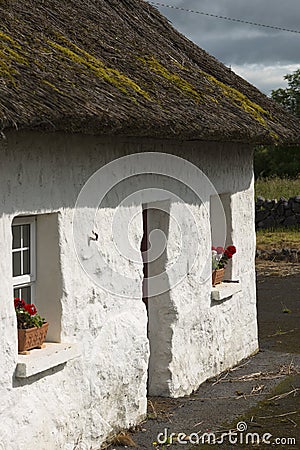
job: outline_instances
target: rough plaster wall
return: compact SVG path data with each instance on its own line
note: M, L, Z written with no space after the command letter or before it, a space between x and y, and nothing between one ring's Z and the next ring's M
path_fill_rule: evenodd
M155 350L155 355L162 357L151 365L152 360L150 356L150 371L149 388L151 395L172 396L176 397L190 394L200 383L237 363L257 350L256 292L254 268L255 246L252 159L251 151L245 148L233 149L220 145L213 151L207 152L204 158L200 154L185 148L180 148L176 155L187 158L197 164L210 179L219 193L231 195L232 221L227 237L228 243L237 246L237 253L234 257L232 267L228 271L234 280L240 280L242 292L218 304L212 304L210 299L211 285L210 277L203 284L200 279L204 276L199 259L191 269L187 268L187 276L168 293L149 301L149 329L153 336L152 346ZM196 243L200 235L199 250L199 258L208 258L208 267L210 271L210 251L211 245L209 215L209 193L203 186L202 205L191 200L189 207L197 221L199 228L199 235L194 236L188 232L189 240ZM180 240L173 222L171 220L168 232L167 253L167 261L172 259L173 255L180 246ZM181 205L174 202L171 206L170 214L176 217L183 216ZM189 223L183 220L182 225L185 232L189 230ZM188 261L182 260L183 269ZM166 368L165 361L171 361ZM174 285L173 280L169 280L170 285Z
M253 183L250 149L210 144L165 144L158 142L128 140L124 142L84 136L44 135L25 133L13 133L0 143L1 161L0 174L1 204L0 235L3 256L0 261L3 301L0 305L1 319L0 343L2 350L0 386L2 403L1 418L6 418L2 441L8 449L17 450L73 448L76 441L82 440L88 448L96 448L110 432L139 421L146 411L146 391L149 350L147 336L147 315L142 301L122 299L104 291L89 280L77 262L72 244L72 213L79 190L96 169L117 157L139 151L163 151L173 153L197 163L212 180L220 193L233 192L232 200L236 213L233 223L233 242L238 248L232 276L241 279L243 291L220 305L210 306L210 279L203 286L198 283L197 264L182 282L168 294L176 314L170 316L156 311L162 328L172 328L172 338L168 347L171 357L168 369L169 378L161 394L176 396L188 394L208 377L234 364L257 349L254 265L254 229L251 237ZM82 349L82 357L21 383L13 379L17 358L16 339L16 322L12 305L11 252L11 223L15 213L20 214L40 214L59 211L61 264L63 276L62 317L61 321L62 341L78 342ZM203 236L201 248L204 253L210 248L208 212L208 198L204 208L193 204L194 214L202 220ZM137 221L131 237L138 246L142 237L141 221ZM178 243L169 229L168 256L177 251ZM125 264L122 270L135 273L142 282L142 273ZM109 218L113 211L109 208L102 213ZM141 206L136 205L136 213L141 215ZM174 203L170 209L180 207ZM105 244L109 250L109 238Z
M2 424L1 443L9 450L54 449L74 449L76 441L83 442L89 448L99 448L99 444L112 432L141 420L146 411L146 390L149 347L147 336L147 319L144 304L137 300L123 300L107 293L93 284L78 264L72 243L72 220L73 208L80 189L94 171L110 160L122 155L123 151L118 144L106 144L99 139L57 136L50 135L41 140L38 135L14 134L1 143L1 167L0 182L2 195L1 200L0 238L3 257L0 263L3 299L1 303L1 342L2 354L0 383ZM41 214L59 211L61 269L63 275L61 331L61 342L77 342L81 346L82 357L22 382L17 381L14 376L17 358L16 321L12 303L11 252L11 222L15 214ZM141 222L137 222L131 237L140 243L142 232ZM108 208L102 215L109 217L112 211ZM125 145L125 152L130 153L131 147ZM124 271L131 271L130 267L123 267ZM107 241L107 248L112 243Z
M232 366L258 349L256 309L256 293L254 263L255 253L253 183L251 153L242 149L234 152L229 151L222 155L222 149L220 149L201 162L201 167L213 183L218 193L231 193L232 213L232 242L237 248L237 252L234 256L232 267L232 279L241 281L242 292L219 304L212 304L210 298L210 280L197 288L197 270L190 273L188 277L179 285L171 291L171 297L180 312L178 321L174 327L174 335L172 352L174 356L170 368L173 375L170 380L170 394L175 397L188 394L206 379ZM206 246L212 243L206 241Z

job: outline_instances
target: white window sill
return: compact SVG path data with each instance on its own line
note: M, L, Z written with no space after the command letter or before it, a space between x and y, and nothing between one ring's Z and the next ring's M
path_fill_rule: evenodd
M55 343L46 342L44 348L31 350L28 355L18 355L18 359L15 374L16 378L27 378L59 365L80 356L81 353L77 344Z
M216 301L222 301L232 296L237 293L241 292L242 290L241 286L239 282L222 282L222 283L212 288L211 293L211 300Z

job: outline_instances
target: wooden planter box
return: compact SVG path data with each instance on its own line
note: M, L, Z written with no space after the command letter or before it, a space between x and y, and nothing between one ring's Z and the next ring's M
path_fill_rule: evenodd
M212 285L214 286L221 283L223 279L225 271L225 269L223 268L221 269L217 269L212 272Z
M44 323L41 327L35 327L27 329L18 329L18 352L20 353L35 348L41 348L41 347L45 340L48 328L48 323Z

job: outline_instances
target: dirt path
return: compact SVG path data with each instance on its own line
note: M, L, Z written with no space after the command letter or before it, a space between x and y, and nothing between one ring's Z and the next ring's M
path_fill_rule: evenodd
M300 448L300 411L299 403L300 381L300 356L299 352L300 336L300 273L298 265L286 272L286 262L280 267L276 262L276 270L270 266L270 263L258 264L257 288L260 349L258 354L217 378L210 380L201 385L197 392L188 398L179 399L149 398L148 420L131 435L138 449L156 449L163 450L167 448L200 449L218 448L229 449L269 448L276 444L279 449L293 449ZM231 436L231 440L238 438L240 443L235 445L231 444L228 436L224 436L221 444L221 435L231 430L235 431L238 422L242 422L248 431ZM172 433L183 433L187 436L185 445L178 443L175 436L172 443L159 444L164 440L164 436ZM196 445L204 433L213 433L219 443L212 445ZM264 444L261 440L265 432L273 436L264 438L271 444ZM245 441L247 433L256 433L253 437L249 435L247 445ZM125 447L113 445L111 449L120 449ZM296 445L292 441L288 443L288 439L296 439ZM279 443L275 442L276 438L281 439ZM253 438L254 445L250 444Z

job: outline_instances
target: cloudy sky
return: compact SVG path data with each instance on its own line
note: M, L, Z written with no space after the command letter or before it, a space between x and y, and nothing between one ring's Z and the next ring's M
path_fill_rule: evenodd
M237 73L259 88L263 92L269 95L272 89L276 89L280 87L286 87L286 81L282 79L286 73L291 73L300 68L300 33L293 33L248 25L176 10L157 6L161 13L167 17L176 29L228 66ZM213 14L300 31L300 0L173 0L161 0L160 3Z

